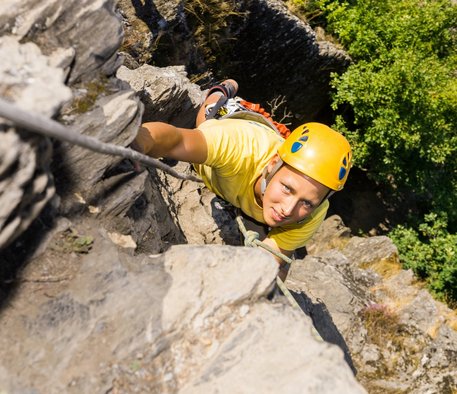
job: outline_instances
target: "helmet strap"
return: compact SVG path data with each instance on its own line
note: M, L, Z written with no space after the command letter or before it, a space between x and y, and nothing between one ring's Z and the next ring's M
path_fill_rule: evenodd
M272 178L275 174L282 166L284 164L281 158L278 157L278 160L270 172L268 172L268 164L264 169L262 175L261 183L260 187L262 196L263 196L268 185Z
M322 199L321 204L336 192L335 190L330 190L324 198Z

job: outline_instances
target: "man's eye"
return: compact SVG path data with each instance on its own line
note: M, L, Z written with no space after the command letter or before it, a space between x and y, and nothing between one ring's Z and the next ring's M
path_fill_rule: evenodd
M308 209L313 207L312 203L311 202L307 200L303 200L302 203L303 206Z
M291 190L290 189L287 185L282 184L283 191L287 193L290 193Z

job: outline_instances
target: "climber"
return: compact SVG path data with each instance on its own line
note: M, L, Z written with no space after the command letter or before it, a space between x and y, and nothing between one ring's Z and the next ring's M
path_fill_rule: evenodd
M285 141L269 122L247 119L237 116L206 120L214 115L213 105L235 96L238 86L234 80L227 80L211 89L197 115L195 129L180 128L161 122L151 122L143 124L133 145L134 149L153 157L165 157L192 163L196 171L210 190L242 211L247 216L268 227L268 232L263 242L287 256L291 256L296 249L304 246L318 228L324 219L329 206L328 197L336 191L341 190L346 182L351 164L351 147L342 135L322 124L308 123L296 128ZM277 258L281 266L283 261Z

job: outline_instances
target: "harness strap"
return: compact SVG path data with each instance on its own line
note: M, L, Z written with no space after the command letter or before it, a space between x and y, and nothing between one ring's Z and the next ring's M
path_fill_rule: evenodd
M217 115L217 113L222 106L226 103L228 99L227 96L223 95L222 95L215 104L210 110L206 117L207 120L212 119Z
M282 137L286 139L291 133L290 129L285 125L281 123L274 121L271 116L270 113L266 112L265 109L260 106L260 104L250 102L245 100L241 100L240 103L242 105L246 108L254 112L260 113L262 115L266 118L271 122L273 123L280 133Z

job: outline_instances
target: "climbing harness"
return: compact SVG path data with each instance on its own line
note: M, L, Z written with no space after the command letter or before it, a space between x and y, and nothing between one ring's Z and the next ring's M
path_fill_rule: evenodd
M263 116L272 123L276 128L281 136L286 139L291 133L291 130L284 124L274 121L269 113L265 111L265 109L260 106L260 104L250 102L245 100L241 100L240 103L242 106L248 110L261 114Z
M174 177L185 180L191 180L197 182L203 182L202 180L192 175L181 174L172 168L158 160L145 155L131 149L122 147L112 144L102 142L93 137L84 135L70 129L51 119L39 114L34 114L23 110L16 105L0 98L0 117L8 119L17 125L36 133L50 137L82 147L99 153L118 156L139 162L147 166L158 168Z
M274 121L268 112L258 104L249 102L237 96L238 97L229 98L225 96L221 96L215 104L209 104L206 108L206 120L213 119L237 118L256 121L269 127L284 138L287 138L291 132L287 127L287 126L278 122Z

